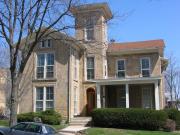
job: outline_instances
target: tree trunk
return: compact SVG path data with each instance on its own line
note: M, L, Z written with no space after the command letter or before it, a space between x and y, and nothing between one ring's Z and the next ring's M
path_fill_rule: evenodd
M15 77L14 73L11 73L11 77L12 75L11 80L12 78L11 83L11 93L10 98L11 96L10 101L10 117L9 126L13 126L13 125L17 124L17 92L18 90L17 79L15 79Z

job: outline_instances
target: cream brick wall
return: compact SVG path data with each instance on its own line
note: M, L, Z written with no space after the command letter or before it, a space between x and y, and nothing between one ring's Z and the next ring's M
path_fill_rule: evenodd
M149 57L150 59L151 72L152 76L160 76L161 74L161 64L159 56L157 53L151 53L149 54L137 54L121 55L123 56L119 55L119 56L108 55L108 74L109 72L108 76L111 77L115 77L116 75L116 63L118 59L125 59L126 71L126 76L131 77L140 77L141 72L141 68L140 59L145 57Z
M19 105L19 113L31 112L34 111L34 105L35 97L34 93L35 87L42 86L54 86L54 102L55 110L56 110L61 113L64 117L68 116L67 112L68 104L68 77L68 65L70 49L68 44L65 44L58 40L53 40L53 47L48 49L42 49L38 48L38 44L28 62L25 69L24 74L21 85L21 99ZM39 53L44 53L47 52L54 52L55 56L54 74L54 78L50 79L43 80L38 80L35 78L36 60L36 54ZM26 101L28 102L23 102Z

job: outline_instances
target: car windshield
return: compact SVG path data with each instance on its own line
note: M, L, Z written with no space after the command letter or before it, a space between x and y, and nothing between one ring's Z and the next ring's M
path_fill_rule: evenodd
M41 133L41 126L39 125L33 124L29 124L26 129L27 133L28 132Z
M17 124L17 125L12 127L11 129L24 131L28 124L24 123L19 123L21 124Z

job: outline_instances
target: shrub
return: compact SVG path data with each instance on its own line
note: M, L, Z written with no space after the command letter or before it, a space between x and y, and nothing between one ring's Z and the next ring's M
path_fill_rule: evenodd
M123 128L141 129L156 130L157 130L163 127L165 123L167 118L168 118L166 113L163 111L159 111L144 109L129 109L111 108L106 108L104 109L96 109L92 112L92 116L93 122L95 126L104 127Z
M167 118L166 123L164 127L164 131L166 131L171 132L176 130L176 122L174 120L168 119Z
M20 122L33 122L35 117L39 117L39 114L38 113L30 112L28 113L19 114L17 117L19 123Z
M179 129L180 129L180 111L179 111L176 109L167 109L163 110L167 113L169 119L171 119L175 121L176 123L176 128Z
M61 123L61 116L58 112L51 110L46 110L48 111L36 112L37 113L33 112L21 114L19 114L17 118L18 118L18 122L33 122L35 117L37 117L41 118L41 119L44 124L57 125Z

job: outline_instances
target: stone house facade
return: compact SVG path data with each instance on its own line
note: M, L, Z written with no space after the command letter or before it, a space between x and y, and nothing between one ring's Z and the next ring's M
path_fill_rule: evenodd
M55 40L54 37L62 37L64 34L58 33L43 40L37 45L26 66L23 79L20 86L21 90L19 93L20 98L18 108L18 113L22 113L36 111L40 111L50 109L54 109L62 114L64 118L70 119L76 116L88 116L94 108L111 107L134 108L150 108L158 110L164 108L164 89L163 74L162 74L166 67L167 61L164 57L164 44L163 40L156 40L135 42L123 43L109 43L107 39L107 21L113 17L111 11L106 3L100 3L98 4L90 4L74 7L71 11L75 18L76 30L75 37L68 37L69 40Z

